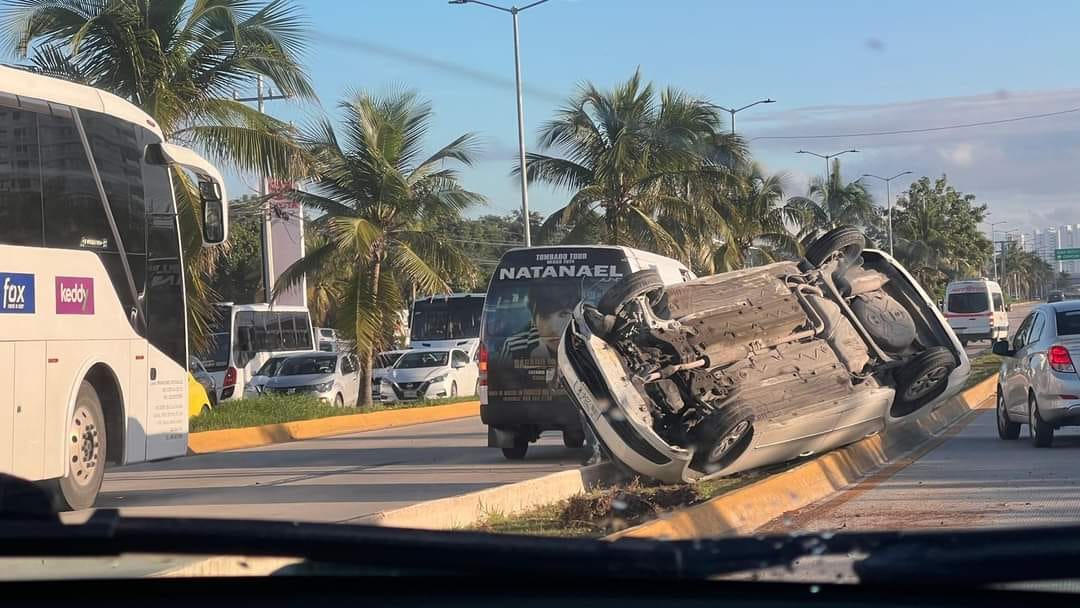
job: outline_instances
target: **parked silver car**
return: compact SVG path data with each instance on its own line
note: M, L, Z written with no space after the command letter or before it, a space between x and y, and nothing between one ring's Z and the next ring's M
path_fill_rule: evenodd
M311 352L292 355L285 359L275 375L269 378L263 386L263 394L309 394L337 407L354 406L357 402L360 390L358 361L355 355L344 353Z
M1011 342L1002 340L994 343L993 352L1004 357L1000 370L997 392L997 426L1000 439L1014 440L1019 437L1022 424L1027 424L1032 441L1036 447L1051 447L1055 430L1062 427L1080 425L1080 378L1071 355L1080 351L1080 301L1066 300L1053 303L1041 304L1031 311L1018 328Z
M864 235L846 226L829 232L810 245L802 262L782 262L666 286L653 271L639 271L614 284L595 306L579 304L558 349L559 368L572 398L613 458L641 474L666 482L695 481L786 461L851 443L931 408L959 391L971 368L957 337L929 297L903 267L884 252L864 249Z

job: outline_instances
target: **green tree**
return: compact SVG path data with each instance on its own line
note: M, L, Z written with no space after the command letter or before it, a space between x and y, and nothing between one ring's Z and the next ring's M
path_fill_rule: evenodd
M44 73L63 76L110 92L130 101L152 116L170 142L194 146L239 169L284 176L300 166L300 155L289 127L231 98L235 90L261 77L286 94L313 101L315 94L299 59L307 38L305 22L296 6L288 0L91 0L2 0L0 18L9 49ZM213 313L211 303L217 298L205 279L212 274L222 248L201 248L200 208L187 180L177 173L178 207L185 258L190 335L194 344L201 345Z
M480 195L461 188L456 170L443 166L449 160L471 165L476 147L475 135L463 134L426 158L422 148L432 120L432 108L410 91L378 97L364 93L354 94L338 105L343 115L340 134L329 121L323 120L304 132L300 140L312 159L314 192L294 192L302 203L324 214L313 222L326 236L326 241L307 249L307 254L284 272L275 288L280 291L298 283L304 275L310 280L329 269L337 269L345 286L337 327L346 329L346 336L355 339L361 362L361 386L369 385L373 351L390 342L397 322L394 312L406 308L406 294L428 295L449 290L445 277L468 270L470 261L445 233L427 229L458 218L463 210L484 200ZM370 404L370 391L361 391L361 403Z
M541 128L539 143L544 152L528 154L529 179L571 191L568 203L548 217L540 233L546 234L569 225L573 227L564 237L568 242L580 242L586 234L599 232L604 243L644 247L661 253L678 254L680 246L664 224L713 230L720 223L712 209L688 195L693 188L703 188L723 174L723 161L744 154L739 138L717 132L722 123L714 105L669 87L657 95L652 84L643 82L639 71L627 81L606 92L587 82L578 93Z
M851 225L865 229L875 224L879 215L878 211L865 185L858 181L844 183L842 178L839 160L834 160L827 181L819 177L811 178L807 196L792 197L788 204L800 212L800 236L805 241L821 233L841 225Z
M898 258L929 290L940 291L946 281L978 275L992 254L992 245L979 228L986 215L986 205L977 205L975 195L962 193L954 189L943 175L931 184L930 178L925 176L911 184L908 190L899 196L894 207L893 223L895 251Z
M706 270L712 272L736 270L747 266L747 262L754 259L770 262L784 255L793 255L800 252L800 245L789 230L789 226L795 226L802 216L799 207L784 202L783 182L784 176L780 174L767 175L759 164L754 163L736 170L733 182L714 198L712 204L726 226L723 242L714 249L710 266Z

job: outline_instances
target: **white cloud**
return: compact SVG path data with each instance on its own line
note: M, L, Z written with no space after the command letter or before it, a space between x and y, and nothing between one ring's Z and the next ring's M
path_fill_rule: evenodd
M939 149L939 155L944 159L954 165L965 167L971 166L973 162L974 150L974 146L969 143L961 143L951 147Z

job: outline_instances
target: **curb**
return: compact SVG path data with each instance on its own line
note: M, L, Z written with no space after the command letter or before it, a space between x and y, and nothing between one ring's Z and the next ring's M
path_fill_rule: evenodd
M250 427L199 432L188 434L188 455L201 454L351 433L384 429L402 426L470 417L479 415L479 400L460 403L380 411Z
M461 495L428 501L393 510L376 513L351 522L361 524L419 529L444 530L458 529L476 524L494 514L511 515L569 498L612 483L619 479L620 475L614 464L607 462L571 470L561 471L536 478Z
M664 514L664 519L657 519L610 535L605 539L612 540L626 537L677 540L730 535L745 535L788 512L807 506L831 495L939 436L950 427L983 408L983 403L996 392L997 373L954 397L926 415L890 428L885 432L833 451L791 469L778 473L695 506Z

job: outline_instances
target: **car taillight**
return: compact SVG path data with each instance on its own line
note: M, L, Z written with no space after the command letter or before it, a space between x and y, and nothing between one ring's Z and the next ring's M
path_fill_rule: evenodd
M223 383L223 387L230 387L235 386L237 378L237 372L236 368L231 366L227 368L225 375Z
M487 387L488 356L486 345L482 344L479 347L478 367L479 373L479 385Z
M1048 362L1050 366L1054 371L1063 372L1071 372L1075 373L1075 369L1069 351L1064 346L1058 345L1054 345L1049 348L1048 353Z

